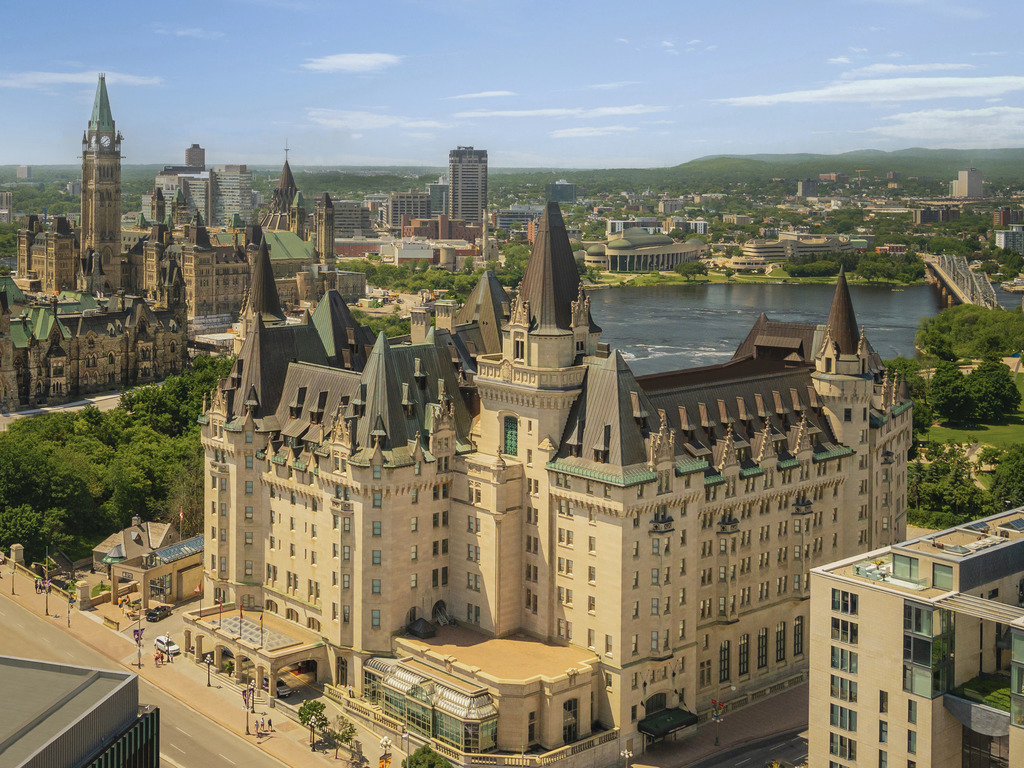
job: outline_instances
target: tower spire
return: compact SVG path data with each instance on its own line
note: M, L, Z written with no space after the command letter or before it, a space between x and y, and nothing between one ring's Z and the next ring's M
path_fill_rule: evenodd
M89 124L89 131L114 131L114 122L111 111L105 81L105 73L99 73L97 89L95 95L93 108Z
M845 274L845 269L841 268L827 324L827 332L832 341L838 345L840 354L856 355L858 351L858 341L860 336Z

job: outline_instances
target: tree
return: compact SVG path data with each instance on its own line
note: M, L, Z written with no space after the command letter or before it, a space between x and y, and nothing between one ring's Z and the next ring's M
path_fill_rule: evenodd
M433 750L429 746L425 745L415 751L407 760L403 760L403 768L453 768L451 762Z
M1024 505L1024 445L1016 444L1007 449L1003 454L995 469L992 489L992 493L1001 508L1015 507Z
M303 703L299 709L298 714L300 724L310 728L310 745L312 750L315 745L315 732L318 730L324 731L330 723L326 715L324 714L325 706L323 702L316 700L308 700Z
M985 360L973 371L966 378L967 389L975 402L977 419L986 423L1001 421L1017 411L1021 401L1021 396L1008 366L996 359L990 358Z
M971 465L962 446L951 443L935 443L926 450L926 462L918 461L908 465L908 487L912 489L911 500L916 508L911 515L910 522L928 527L943 528L959 525L992 512L992 498L989 493L975 484Z
M961 424L970 422L974 416L975 404L966 384L965 378L957 366L950 362L942 361L937 364L929 385L929 403L936 414L941 418L952 423Z
M342 715L338 715L335 719L330 731L326 734L334 742L335 752L335 759L338 759L338 752L342 744L349 744L354 740L356 732L354 724Z
M678 264L673 270L683 277L688 281L690 281L695 277L699 275L706 275L708 271L706 266L703 261L688 261Z

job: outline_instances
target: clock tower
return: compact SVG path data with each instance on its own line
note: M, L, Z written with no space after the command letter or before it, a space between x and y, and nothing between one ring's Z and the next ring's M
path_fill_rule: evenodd
M100 73L92 112L87 131L83 134L82 157L82 227L81 246L83 253L90 248L100 254L103 269L113 290L121 287L120 260L121 250L121 134L116 131L110 108L105 81L105 75Z

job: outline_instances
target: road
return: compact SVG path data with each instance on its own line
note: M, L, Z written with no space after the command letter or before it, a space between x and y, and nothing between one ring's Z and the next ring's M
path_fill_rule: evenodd
M252 766L260 768L279 768L284 764L189 708L170 695L140 678L139 683L140 703L157 705L160 709L161 731L160 735L161 759L172 768ZM126 671L111 660L55 626L56 620L42 618L3 595L0 601L0 654L26 657L120 671Z
M807 742L805 737L789 733L761 740L750 746L741 746L723 753L715 754L688 766L687 768L762 768L777 759L783 766L799 766L805 764L807 757Z
M17 419L55 412L72 412L80 410L91 405L102 411L108 411L118 406L120 402L120 392L111 394L99 395L64 405L50 406L5 414L0 414L0 431L6 431L10 423Z

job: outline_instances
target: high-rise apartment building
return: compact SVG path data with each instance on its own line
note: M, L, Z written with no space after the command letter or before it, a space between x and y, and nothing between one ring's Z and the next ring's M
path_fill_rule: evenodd
M449 202L449 187L447 179L442 175L437 181L427 184L426 190L430 197L430 213L434 216L441 214L447 214Z
M997 209L993 213L993 226L997 227L1001 227L1024 223L1024 211L1020 208L1002 207Z
M7 224L13 223L14 214L13 207L13 193L5 190L0 190L0 223Z
M186 166L204 171L206 167L206 150L196 143L193 143L191 146L185 149L184 161Z
M999 230L995 231L995 246L998 248L1015 251L1024 254L1024 225L1020 224L1014 224L1007 230Z
M796 196L801 198L806 197L815 197L818 193L818 181L813 179L806 179L797 182L797 189Z
M879 766L929 768L971 766L1002 768L1024 764L1024 508L1017 509L844 559L811 571L809 765L836 768L875 768Z
M957 198L980 198L984 196L983 179L982 171L972 168L967 170L959 171L958 178L951 183L951 196Z
M425 192L411 191L391 193L388 198L384 222L389 229L396 230L401 230L403 217L407 216L411 219L429 218L430 214L431 200L430 195Z
M205 561L207 594L243 608L221 627L214 612L186 616L185 644L203 652L244 654L273 687L278 673L300 663L361 716L415 732L459 765L478 764L477 752L552 752L568 766L605 765L650 740L695 727L717 699L734 707L804 681L807 671L809 570L839 557L901 540L905 532L906 456L911 434L911 402L857 324L845 278L841 275L826 324L758 321L731 361L717 366L636 377L621 353L601 342L558 206L548 204L518 294L511 302L493 274L485 273L463 307L440 301L433 326L427 310L414 307L409 342L368 341L342 303L323 303L306 323L253 322L234 368L201 418L209 544ZM273 282L254 279L250 294L259 306L278 306ZM277 640L259 647L245 639L262 626Z
M209 174L211 191L210 222L215 226L227 226L237 213L243 223L253 223L252 194L252 173L248 171L246 165L224 165L215 167Z
M481 223L487 206L487 151L461 146L449 152L449 197L448 214L450 219L461 219L469 223Z

